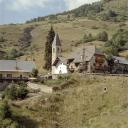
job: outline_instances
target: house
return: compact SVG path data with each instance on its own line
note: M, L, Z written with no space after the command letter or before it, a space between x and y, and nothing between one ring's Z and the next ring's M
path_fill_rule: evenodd
M61 75L67 74L68 72L67 64L66 59L62 57L61 52L62 52L60 38L59 40L59 36L60 35L56 34L54 40L52 44L52 76Z
M0 60L0 80L6 80L21 79L28 79L31 74L33 69L36 69L36 67L34 63L35 62L29 61L25 61L9 60Z
M68 63L69 71L72 72L81 72L86 71L87 73L98 72L102 72L106 71L108 66L105 55L98 49L94 46L87 46L82 50L80 49L73 54L73 56L68 59Z
M116 73L123 74L128 73L128 59L127 59L123 57L114 56L112 57L114 64L113 62L113 66L112 73Z

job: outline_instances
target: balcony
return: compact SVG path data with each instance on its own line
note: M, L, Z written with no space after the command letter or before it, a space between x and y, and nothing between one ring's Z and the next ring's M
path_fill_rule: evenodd
M26 77L0 77L0 81L3 81L1 82L6 81L8 82L13 81L17 81L15 82L20 81L28 81L30 80Z

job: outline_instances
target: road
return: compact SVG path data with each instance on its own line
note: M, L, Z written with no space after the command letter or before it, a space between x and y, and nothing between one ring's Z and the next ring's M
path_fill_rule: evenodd
M52 87L48 87L44 85L37 84L29 82L27 84L29 88L33 89L34 90L40 90L41 92L48 93L52 93L53 91Z

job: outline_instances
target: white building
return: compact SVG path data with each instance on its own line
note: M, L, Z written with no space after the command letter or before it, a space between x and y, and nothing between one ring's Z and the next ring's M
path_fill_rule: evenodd
M56 34L52 45L52 75L63 75L68 73L67 62L66 64L66 59L62 58L61 54L62 50L61 48L61 44L58 34Z

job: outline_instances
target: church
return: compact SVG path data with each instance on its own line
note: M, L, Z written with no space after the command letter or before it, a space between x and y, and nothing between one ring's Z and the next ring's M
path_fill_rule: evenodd
M58 34L56 34L53 41L52 46L52 76L55 76L67 74L68 72L67 62L65 58L63 58L61 52L62 54L62 47L60 39Z
M75 53L73 53L73 56L67 59L63 57L62 56L62 47L60 39L58 34L56 34L53 41L52 46L52 74L53 78L57 78L55 77L59 75L64 75L70 73L77 72L81 72L86 71L88 73L100 72L104 72L106 71L108 66L106 58L104 54L98 49L93 45L89 46L86 46L84 50L84 54L83 51L81 49L75 50ZM84 55L84 59L86 60L83 60L83 53ZM87 63L84 65L83 61Z

